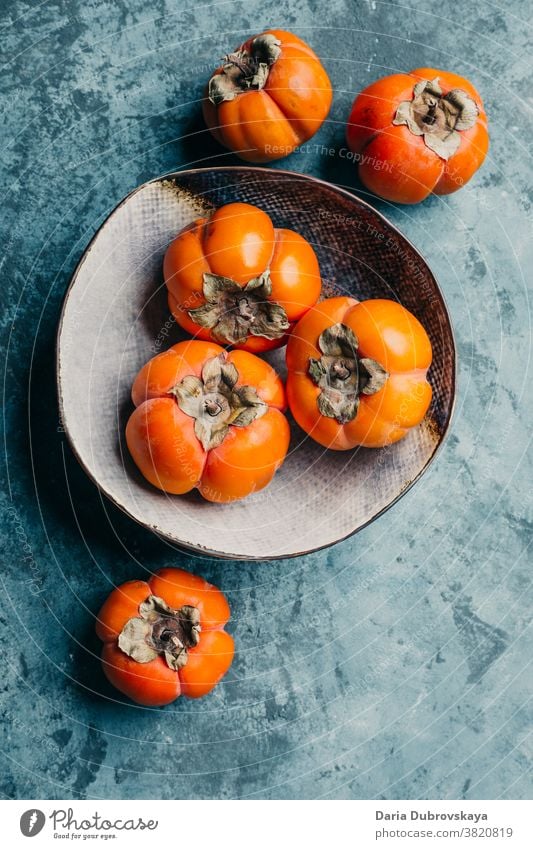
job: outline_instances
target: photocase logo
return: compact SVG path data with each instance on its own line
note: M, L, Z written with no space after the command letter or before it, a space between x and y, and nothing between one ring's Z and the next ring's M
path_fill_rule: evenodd
M40 833L44 826L46 819L45 815L40 809L30 809L23 813L20 819L20 829L23 835L27 837L33 837Z

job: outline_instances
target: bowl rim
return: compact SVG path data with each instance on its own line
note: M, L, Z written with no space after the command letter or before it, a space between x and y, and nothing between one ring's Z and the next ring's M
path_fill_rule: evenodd
M188 552L230 561L255 562L266 562L296 558L324 550L344 541L358 533L378 519L398 502L426 472L440 453L449 436L456 411L458 370L457 344L447 302L436 276L423 254L384 214L349 189L308 174L279 168L268 168L243 164L244 165L212 166L170 171L146 181L134 188L115 205L98 227L85 248L73 272L63 296L55 339L55 355L56 387L60 421L71 450L84 472L101 493L116 507L136 523L162 539ZM392 500L361 525L332 541L300 551L268 556L231 554L188 542L166 534L159 528L143 521L131 513L127 506L116 499L99 481L80 456L66 421L62 391L61 368L61 339L66 310L79 274L100 233L114 215L136 194L150 185L169 179L178 179L182 175L193 175L207 171L230 172L238 170L261 174L279 174L306 182L316 183L362 205L379 218L406 243L422 259L434 281L436 292L444 311L450 336L453 360L450 412L438 441L432 453L418 473L400 491Z

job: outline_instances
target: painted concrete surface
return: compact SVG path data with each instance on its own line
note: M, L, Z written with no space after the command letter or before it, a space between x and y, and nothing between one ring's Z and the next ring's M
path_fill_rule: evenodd
M5 797L84 798L521 798L530 795L528 729L531 590L527 548L531 538L531 468L525 457L531 429L530 314L527 285L531 267L531 114L528 107L528 4L424 2L415 4L334 0L280 0L274 14L257 1L189 4L169 0L4 2L1 23L4 67L2 77L2 333L5 383L2 515L3 588L1 674L3 776L1 790ZM459 396L452 433L441 456L423 480L385 516L353 538L325 552L286 562L251 564L213 561L184 555L132 523L102 498L73 458L58 420L54 380L54 339L60 307L68 280L87 242L113 206L138 183L175 168L237 163L205 134L198 104L205 78L221 56L246 35L272 25L290 29L308 39L324 60L336 90L330 119L311 143L278 165L351 187L385 213L427 256L443 287L454 321L460 356ZM491 121L492 147L484 169L458 194L404 209L367 197L346 154L342 129L354 92L384 73L425 65L448 68L470 76L482 91ZM100 672L93 617L111 586L171 563L197 570L229 593L238 656L224 684L207 699L150 711L116 700Z

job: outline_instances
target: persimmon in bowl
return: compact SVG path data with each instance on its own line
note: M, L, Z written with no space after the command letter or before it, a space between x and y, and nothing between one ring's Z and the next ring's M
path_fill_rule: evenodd
M62 422L72 448L87 473L111 501L138 522L180 547L229 558L262 560L292 556L327 546L357 531L386 510L419 478L434 458L450 425L455 395L455 347L448 312L434 275L422 256L385 218L352 194L310 177L285 171L242 166L175 173L147 183L123 200L102 226L78 266L64 304L58 336L58 383ZM125 443L125 427L133 411L130 388L145 362L187 338L169 309L162 261L170 244L185 227L230 203L252 204L268 214L274 228L298 233L316 253L322 280L322 297L345 297L358 300L383 299L399 302L419 321L429 336L433 357L427 376L431 387L431 401L424 419L395 444L382 448L359 447L338 451L326 449L292 421L288 455L268 486L232 503L209 503L194 489L180 496L167 493L148 483L136 466ZM285 379L285 347L260 354Z

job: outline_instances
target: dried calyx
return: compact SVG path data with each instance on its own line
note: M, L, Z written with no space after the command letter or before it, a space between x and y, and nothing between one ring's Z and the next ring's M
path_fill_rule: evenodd
M161 654L170 668L178 671L188 662L188 649L198 645L200 638L200 614L196 607L186 606L176 609L170 608L164 600L151 594L139 607L139 617L134 617L127 621L118 638L118 646L125 653L139 663L148 663Z
M421 80L414 87L412 100L400 102L393 121L394 125L406 125L414 135L423 136L425 144L446 161L458 150L460 143L460 132L472 128L477 120L480 111L471 96L461 89L453 89L444 96L437 77L433 81Z
M254 387L247 385L235 388L239 375L235 365L226 361L225 353L207 360L203 367L201 378L193 375L186 376L172 391L181 410L195 419L194 432L206 451L219 446L227 434L230 426L245 427L266 413L268 409L267 404L259 398Z
M360 394L370 395L379 391L385 383L389 375L377 361L367 358L362 358L357 355L358 341L353 331L344 324L338 323L326 329L319 337L318 346L323 355L319 359L309 358L309 375L321 390L317 403L320 413L325 416L336 419L339 424L345 424L355 418L358 410Z
M216 107L225 100L232 100L240 94L249 90L260 90L264 88L271 67L278 58L281 52L281 42L274 35L267 33L258 36L253 40L248 50L241 49L225 56L222 72L216 74L210 79L208 91L209 98Z
M197 324L210 330L214 338L226 344L238 344L244 342L248 336L261 336L271 340L282 338L289 328L289 323L285 310L279 305L268 300L273 290L268 268L264 273L251 280L243 287L231 279L209 273L203 274L203 292L206 303L188 312L189 317Z

